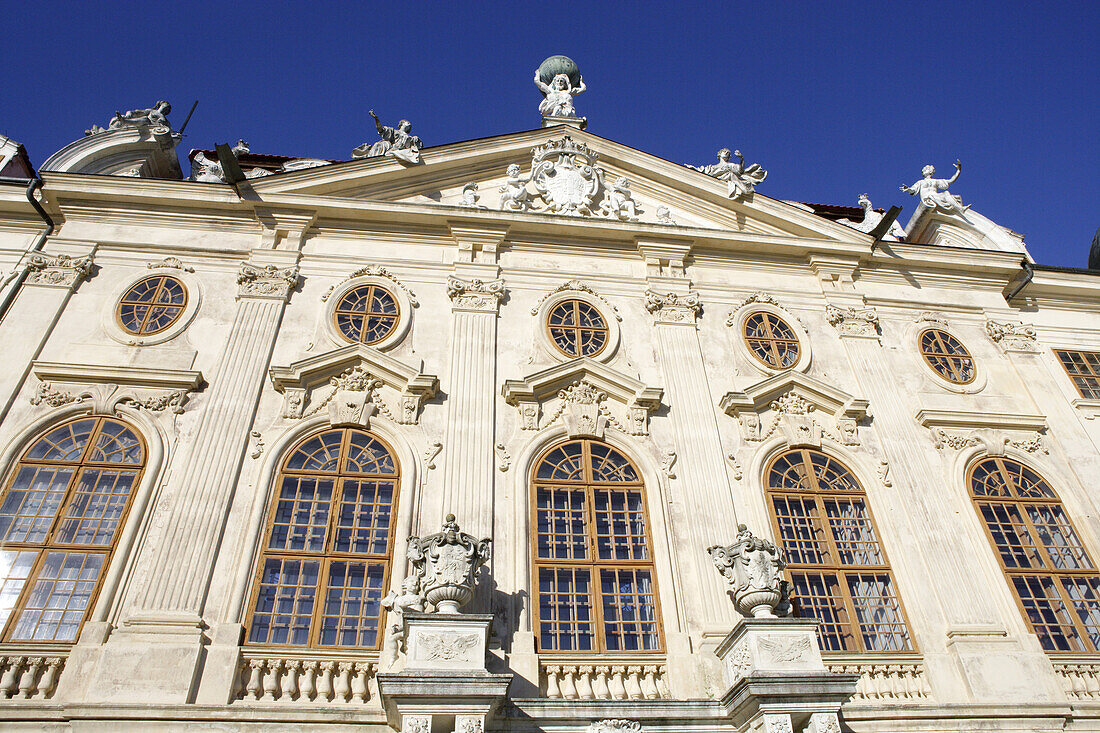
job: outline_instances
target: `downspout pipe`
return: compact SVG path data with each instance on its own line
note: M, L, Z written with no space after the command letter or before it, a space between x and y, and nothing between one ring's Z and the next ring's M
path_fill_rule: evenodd
M1024 271L1024 276L1021 280L1009 293L1005 294L1005 300L1009 303L1030 283L1034 276L1034 269L1031 263L1025 259L1021 264Z
M56 224L35 196L35 192L43 187L44 183L38 175L33 178L22 178L0 177L0 184L17 185L25 185L27 200L46 224L46 228L40 233L32 245L24 252L12 273L8 275L0 285L0 289L7 288L0 305L0 323L9 309L14 298L27 276L29 269L25 266L20 267L30 254L40 251L46 240L53 232ZM8 288L14 278L15 284Z

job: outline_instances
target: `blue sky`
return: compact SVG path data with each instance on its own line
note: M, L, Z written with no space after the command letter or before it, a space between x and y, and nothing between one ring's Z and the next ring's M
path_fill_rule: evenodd
M709 163L720 146L736 147L770 172L760 191L775 198L854 205L859 192L868 192L876 206L902 205L904 224L916 201L897 189L916 180L926 162L946 177L959 157L964 173L951 190L992 220L1025 234L1032 254L1041 263L1084 267L1089 243L1100 222L1100 2L710 3L290 3L242 1L234 3L5 3L7 75L0 96L0 132L24 143L35 165L112 113L169 99L177 128L195 99L200 101L179 151L247 138L256 153L346 159L355 145L376 138L367 110L373 107L389 125L406 116L428 146L538 127L538 93L530 80L541 59L559 52L576 59L590 90L575 101L590 131L674 161Z

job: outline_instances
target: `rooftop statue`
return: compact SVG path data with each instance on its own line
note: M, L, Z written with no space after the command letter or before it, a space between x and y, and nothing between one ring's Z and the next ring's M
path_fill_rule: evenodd
M116 111L115 115L110 119L107 129L96 125L85 131L86 136L92 135L102 132L130 127L143 127L147 126L172 128L167 118L172 106L166 101L161 100L156 102L153 108L131 110L124 113Z
M869 233L875 229L885 215L874 210L868 195L864 193L859 196L858 203L865 213L862 222L856 222L843 218L838 220L839 223L845 224L861 232ZM894 221L889 228L888 235L898 238L904 237L905 233L901 225Z
M191 180L198 182L225 183L226 179L224 171L220 162L217 158L210 158L203 152L198 152L193 159ZM240 138L232 149L234 156L239 159L241 155L250 153L249 143ZM245 174L247 178L255 178L271 173L261 168L253 168Z
M910 186L901 185L900 190L909 194L918 196L921 204L927 208L936 210L945 214L962 216L971 206L962 204L961 197L953 195L947 190L950 185L956 181L961 172L961 162L957 159L954 164L956 171L950 179L934 179L935 168L931 165L926 165L922 170L923 178Z
M755 163L746 167L741 153L738 149L732 152L738 159L737 163L731 162L731 154L729 148L724 148L718 151L718 162L714 164L701 166L687 166L723 181L727 182L729 198L736 199L754 193L754 186L766 180L767 172L760 165Z
M396 128L382 125L374 110L370 110L369 114L374 120L381 140L373 143L365 143L355 148L352 153L352 157L356 159L389 155L406 165L413 165L421 163L420 151L423 143L420 138L411 134L411 123L407 120L401 119Z
M505 184L499 188L500 196L500 211L529 211L531 206L530 196L525 184L530 180L530 176L526 178L521 177L521 167L517 164L510 164L507 169L507 178Z
M623 221L634 221L638 220L636 205L629 187L629 179L620 176L611 186L606 188L604 192L604 197L600 205L600 213L606 216L614 216Z
M575 62L564 56L553 56L546 59L535 72L534 81L536 86L545 97L539 106L540 113L545 117L555 117L576 118L573 97L587 90Z
M487 207L479 203L480 197L478 190L478 185L475 181L464 185L462 192L462 199L458 206L479 209L486 209Z

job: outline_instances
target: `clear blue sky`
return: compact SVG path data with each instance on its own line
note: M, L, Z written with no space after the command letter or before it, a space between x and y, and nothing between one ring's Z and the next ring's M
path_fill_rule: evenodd
M915 201L897 189L916 180L925 162L947 177L956 158L963 159L963 175L951 191L995 221L1025 234L1032 254L1040 263L1083 266L1100 214L1100 2L1018 2L794 3L496 3L308 2L133 3L19 2L4 2L6 74L0 97L0 132L24 143L35 164L115 112L169 99L177 128L195 99L200 101L179 152L245 137L257 153L347 159L353 146L376 138L367 110L373 107L389 125L406 116L428 146L538 127L538 95L530 79L542 58L560 52L577 60L590 90L576 100L592 132L677 162L711 162L719 146L737 147L770 172L760 192L776 198L855 205L858 194L867 191L878 208L900 203L904 224Z

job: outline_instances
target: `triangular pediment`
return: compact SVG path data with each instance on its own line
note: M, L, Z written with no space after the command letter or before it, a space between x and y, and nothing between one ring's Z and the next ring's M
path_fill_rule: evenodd
M774 403L780 398L793 394L818 411L834 416L860 420L867 415L868 402L811 376L798 372L785 372L767 378L740 392L729 392L721 398L720 405L727 414L737 417L743 412L759 414L773 408Z
M485 221L544 221L555 218L651 229L657 228L672 235L685 229L711 229L761 235L803 237L865 244L868 235L759 192L738 200L729 198L726 184L701 172L572 127L558 126L422 149L421 165L407 166L388 156L350 161L269 176L248 181L260 198L285 195L393 203L423 213L424 207L435 207L449 219L463 218ZM623 221L615 216L568 217L558 213L501 211L501 188L506 182L508 165L519 164L522 177L531 175L534 149L566 137L596 153L604 184L592 203L602 202L603 191L621 177L625 177L637 206L637 221ZM480 208L463 207L463 189L470 183L477 183ZM658 208L667 208L672 225L658 220Z

